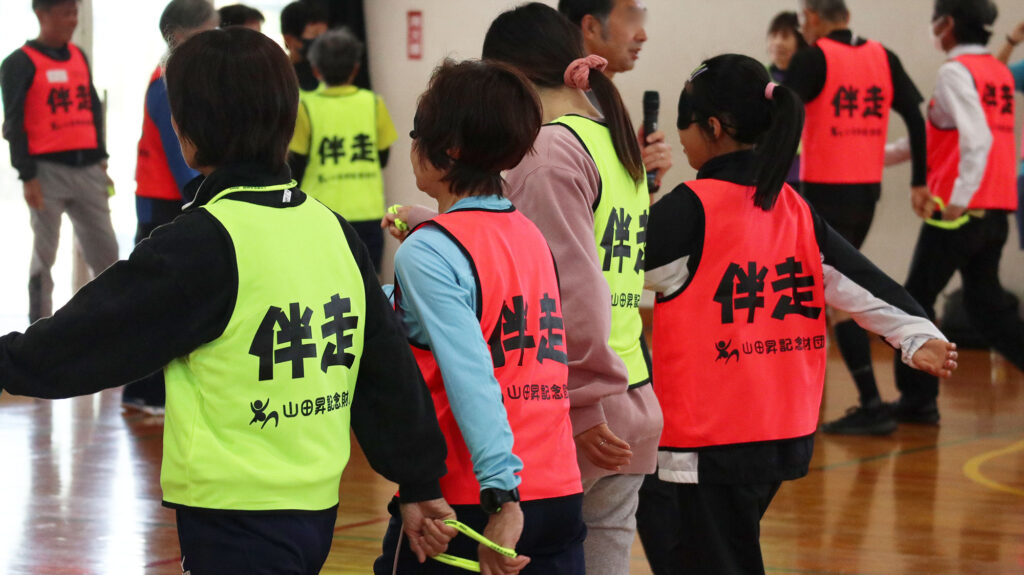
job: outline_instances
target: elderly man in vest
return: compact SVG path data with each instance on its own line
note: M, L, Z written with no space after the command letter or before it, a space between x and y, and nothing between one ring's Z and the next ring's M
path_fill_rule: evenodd
M34 234L29 283L29 322L51 315L53 283L51 271L56 255L62 215L68 213L87 262L94 273L99 273L118 259L118 249L111 222L108 201L109 180L106 174L106 153L103 130L102 104L93 85L89 65L82 51L70 41L79 21L77 0L32 0L32 6L39 21L40 35L8 56L0 66L0 78L4 107L3 137L10 142L11 161L23 184L23 193L30 210L31 226Z
M559 0L558 9L575 24L581 27L584 38L584 48L587 53L598 55L609 62L603 72L611 79L618 73L628 72L634 68L647 37L645 27L647 8L643 0ZM649 190L652 194L658 191L665 173L672 167L671 147L666 143L664 133L659 130L643 136L642 143L643 162L647 171L653 175L653 181L649 180ZM587 92L592 104L601 109L591 92Z
M880 193L890 109L901 115L907 127L913 159L912 189L921 192L925 183L925 128L919 106L923 99L896 55L877 42L856 36L849 28L850 13L844 0L801 0L802 32L811 47L793 56L786 82L805 102L806 116L803 137L803 158L800 172L801 192L818 213L850 243L859 249L867 236ZM882 404L873 372L868 335L847 314L832 312L830 317L835 329L837 344L858 388L861 404L838 420L823 424L825 433L871 435L888 435L896 429L896 421Z
M934 319L934 302L953 274L959 270L963 283L964 303L973 324L987 342L1017 368L1024 370L1024 325L1013 302L1004 292L999 279L999 262L1008 237L1010 213L1017 210L1014 81L1009 68L990 54L986 47L997 13L995 4L987 0L936 0L932 22L932 35L948 59L939 69L934 94L928 108L928 194L914 195L913 208L924 219L905 286L907 290ZM939 422L937 378L910 372L896 364L896 384L902 396L890 408L900 422L931 424Z

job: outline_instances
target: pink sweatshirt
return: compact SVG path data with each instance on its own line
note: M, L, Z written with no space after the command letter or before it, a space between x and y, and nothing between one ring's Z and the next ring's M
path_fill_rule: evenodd
M597 166L575 135L563 126L549 125L542 128L531 153L517 167L504 174L508 184L506 194L515 206L536 224L548 241L559 272L569 365L570 410L574 435L603 423L631 446L633 457L631 463L618 472L600 469L579 453L579 464L584 480L608 475L650 473L655 470L663 417L651 384L629 391L626 365L608 345L611 326L610 290L601 272L594 235L594 205L599 196L600 178Z

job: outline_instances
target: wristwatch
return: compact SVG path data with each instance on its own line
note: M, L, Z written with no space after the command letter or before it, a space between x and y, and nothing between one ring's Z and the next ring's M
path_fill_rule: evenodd
M488 514L496 514L501 511L501 507L504 503L520 501L520 495L517 487L511 490L504 490L493 488L487 488L480 491L481 508Z

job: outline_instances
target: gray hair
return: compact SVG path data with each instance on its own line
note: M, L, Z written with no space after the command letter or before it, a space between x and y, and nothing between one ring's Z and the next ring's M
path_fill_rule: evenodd
M164 9L159 21L160 31L169 47L174 47L174 36L176 32L194 30L211 20L217 13L212 2L208 0L171 0Z
M329 86L341 85L348 81L356 67L362 60L364 45L348 28L340 28L328 31L317 38L310 48L308 56L310 62L323 78L324 82Z
M828 22L842 22L849 18L849 11L844 0L803 0L804 7L815 13Z

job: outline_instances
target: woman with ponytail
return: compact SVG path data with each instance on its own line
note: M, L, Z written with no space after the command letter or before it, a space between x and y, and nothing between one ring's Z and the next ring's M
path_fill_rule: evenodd
M698 171L697 179L680 185L651 208L646 257L646 285L658 293L654 311L653 370L666 425L659 446L657 477L649 478L640 492L639 533L654 573L733 574L765 573L759 543L759 522L782 482L807 475L818 420L826 360L825 304L849 312L862 327L882 335L912 367L946 378L956 366L956 352L910 296L826 224L784 180L800 140L804 111L795 93L774 83L762 65L747 56L728 54L709 59L693 72L680 96L677 128L688 162Z
M645 239L649 202L640 146L616 87L601 71L608 62L598 56L585 56L580 29L551 7L532 2L501 14L490 26L483 47L483 59L503 62L519 70L535 88L541 100L544 123L531 154L506 174L509 200L537 225L549 243L559 271L569 367L570 412L584 488L583 517L589 531L584 546L588 574L626 575L629 571L629 553L634 536L637 493L644 476L655 469L657 443L663 421L651 384L649 357L643 337L639 306L643 284ZM587 91L592 91L603 111L604 117L587 101Z

